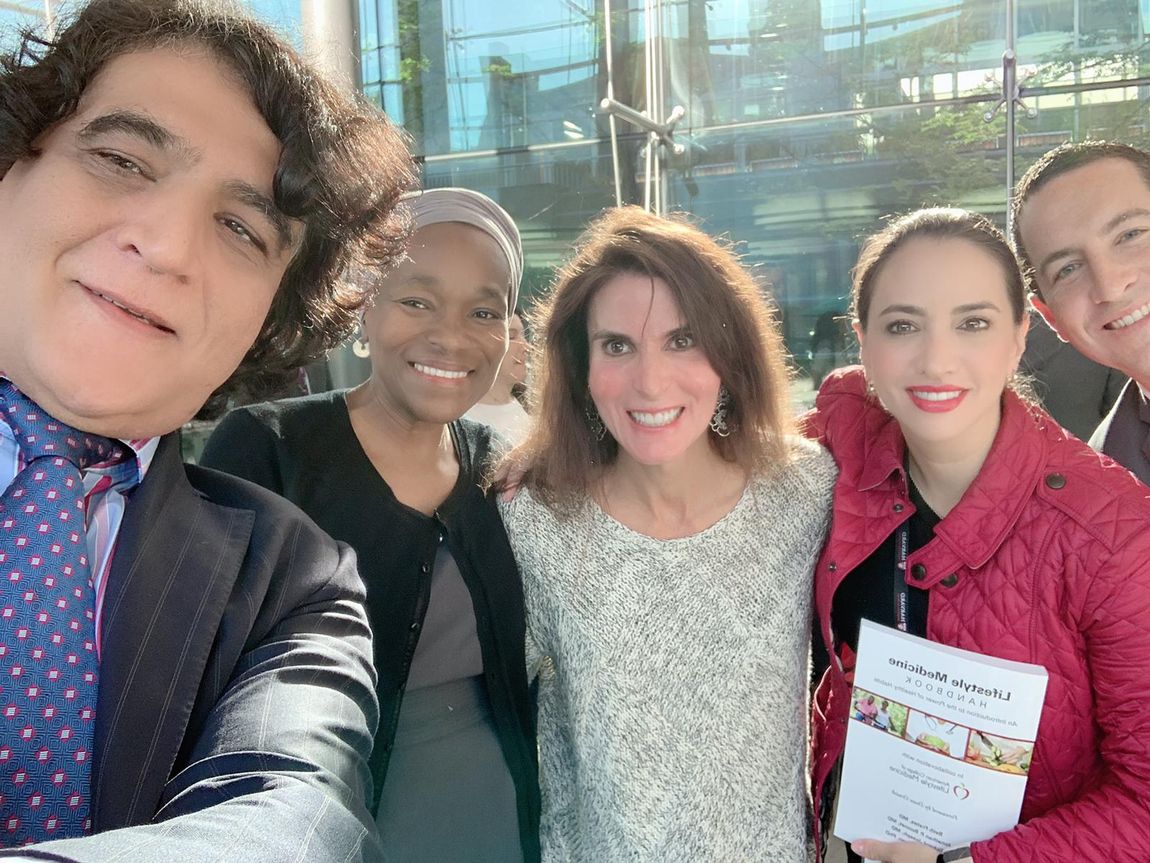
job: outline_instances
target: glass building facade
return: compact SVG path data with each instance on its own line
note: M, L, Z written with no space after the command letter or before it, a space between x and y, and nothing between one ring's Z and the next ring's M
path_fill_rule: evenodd
M983 211L1003 224L1012 181L1040 154L1058 142L1096 137L1150 146L1150 0L359 0L358 9L362 88L409 133L427 186L461 185L483 191L502 203L521 225L527 254L524 299L544 289L587 221L616 200L690 212L707 230L733 239L779 305L786 342L801 366L807 361L811 335L820 316L845 312L850 273L861 239L889 215L936 202ZM683 152L648 147L647 134L619 119L613 125L598 103L607 96L660 119L682 106L674 141ZM0 43L10 46L17 25L41 21L59 10L60 0L0 0ZM248 0L245 4L301 44L301 0ZM999 104L1014 76L1021 105ZM331 8L356 9L355 0L323 0Z
M816 320L825 312L842 313L860 239L880 225L884 215L942 202L977 209L1004 223L1011 183L1042 152L1061 141L1102 137L1149 145L1150 0L646 0L362 0L359 7L363 90L409 132L428 186L463 185L486 192L510 210L523 232L528 261L526 294L541 290L587 220L616 200L615 160L619 165L619 196L628 204L660 199L668 210L687 210L711 232L733 238L778 301L788 346L802 364ZM606 95L662 119L678 104L685 113L674 134L682 154L664 151L656 190L647 190L646 134L619 120L617 146L612 148L609 119L597 106ZM1021 106L998 104L1014 74Z

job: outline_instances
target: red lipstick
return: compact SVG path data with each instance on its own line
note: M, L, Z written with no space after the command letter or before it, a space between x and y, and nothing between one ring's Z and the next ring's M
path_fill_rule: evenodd
M922 411L933 413L945 413L953 410L961 404L968 390L962 388L950 386L924 386L907 387L906 391L913 404Z

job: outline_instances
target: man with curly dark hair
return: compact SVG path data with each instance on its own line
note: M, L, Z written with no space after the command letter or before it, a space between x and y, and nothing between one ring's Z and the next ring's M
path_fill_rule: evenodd
M271 32L241 14L196 0L92 0L51 38L26 34L19 50L0 65L0 585L0 846L4 860L348 861L376 857L379 849L364 802L367 757L377 718L369 634L353 558L286 502L238 480L181 463L175 430L189 419L219 411L236 393L258 396L346 337L363 298L340 278L347 266L386 268L401 253L408 226L396 202L413 178L402 136L375 110L340 93Z

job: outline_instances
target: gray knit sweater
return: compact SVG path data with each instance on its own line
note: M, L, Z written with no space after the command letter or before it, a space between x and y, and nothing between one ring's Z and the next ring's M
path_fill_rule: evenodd
M808 646L812 570L827 524L835 469L829 456L811 443L795 441L795 462L768 479L753 480L732 512L696 536L660 541L629 530L590 502L573 518L560 518L524 491L501 507L523 578L528 616L528 662L540 677L538 728L543 799L542 836L544 860L607 863L618 861L771 861L806 861L808 832L806 781Z

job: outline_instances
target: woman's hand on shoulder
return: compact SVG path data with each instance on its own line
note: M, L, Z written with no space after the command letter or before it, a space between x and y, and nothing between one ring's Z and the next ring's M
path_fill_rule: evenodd
M522 485L522 481L527 472L529 465L522 457L516 457L516 453L512 452L496 466L492 485L501 501L510 502L516 497Z
M882 861L882 863L936 863L939 851L923 844L905 842L889 843L869 839L865 840L857 840L851 844L852 851L869 860Z
M799 415L796 419L796 427L798 434L810 440L819 441L823 437L822 430L819 424L820 417L817 409L812 407Z

